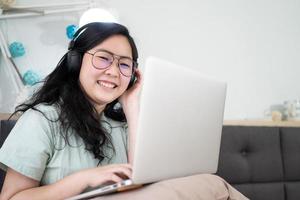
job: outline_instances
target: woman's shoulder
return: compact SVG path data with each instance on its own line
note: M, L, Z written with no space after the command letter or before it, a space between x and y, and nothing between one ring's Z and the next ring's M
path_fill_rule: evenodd
M46 104L42 103L44 104L39 104L30 109L29 109L22 114L21 118L35 118L33 119L41 118L45 118L49 120L54 121L58 119L59 110L58 106L53 104L51 105Z

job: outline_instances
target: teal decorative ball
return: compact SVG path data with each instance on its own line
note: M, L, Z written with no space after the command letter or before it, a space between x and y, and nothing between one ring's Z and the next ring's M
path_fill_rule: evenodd
M9 50L13 58L23 56L25 53L25 49L22 43L18 42L14 42L9 45Z
M23 76L23 78L25 85L29 85L33 86L34 85L40 81L40 78L38 74L31 70L28 70Z
M69 39L73 39L74 35L78 28L76 25L70 25L68 26L67 26L66 30L66 34Z

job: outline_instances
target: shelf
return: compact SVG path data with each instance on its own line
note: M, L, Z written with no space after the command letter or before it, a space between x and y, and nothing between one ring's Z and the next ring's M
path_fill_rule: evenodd
M52 4L54 3L44 4L28 5L16 5L11 8L13 9L28 9L43 8L41 9L47 8L60 7L77 6L83 6L90 3L90 1L80 1L82 2L66 3L58 3Z
M229 126L259 126L276 127L300 127L300 119L298 120L293 120L281 121L263 120L224 120L223 124Z
M2 14L0 16L0 20L3 19L7 19L28 17L43 16L51 14L64 13L71 12L75 12L88 9L92 7L93 3L89 0L88 0L84 1L71 3L48 4L30 5L31 6L20 5L11 7L9 10L4 10Z
M11 114L9 113L0 113L0 120L7 120L9 118ZM15 117L13 117L13 119L18 119Z

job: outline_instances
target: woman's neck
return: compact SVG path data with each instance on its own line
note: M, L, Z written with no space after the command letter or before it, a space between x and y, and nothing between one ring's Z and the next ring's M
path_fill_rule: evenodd
M99 115L102 113L105 108L106 105L94 105L94 106L96 110Z

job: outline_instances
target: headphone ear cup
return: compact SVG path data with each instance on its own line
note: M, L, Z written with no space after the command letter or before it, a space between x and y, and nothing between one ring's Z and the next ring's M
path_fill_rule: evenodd
M70 50L67 55L67 64L69 72L74 72L79 71L79 70L81 66L82 60L82 56L79 52L74 50Z

